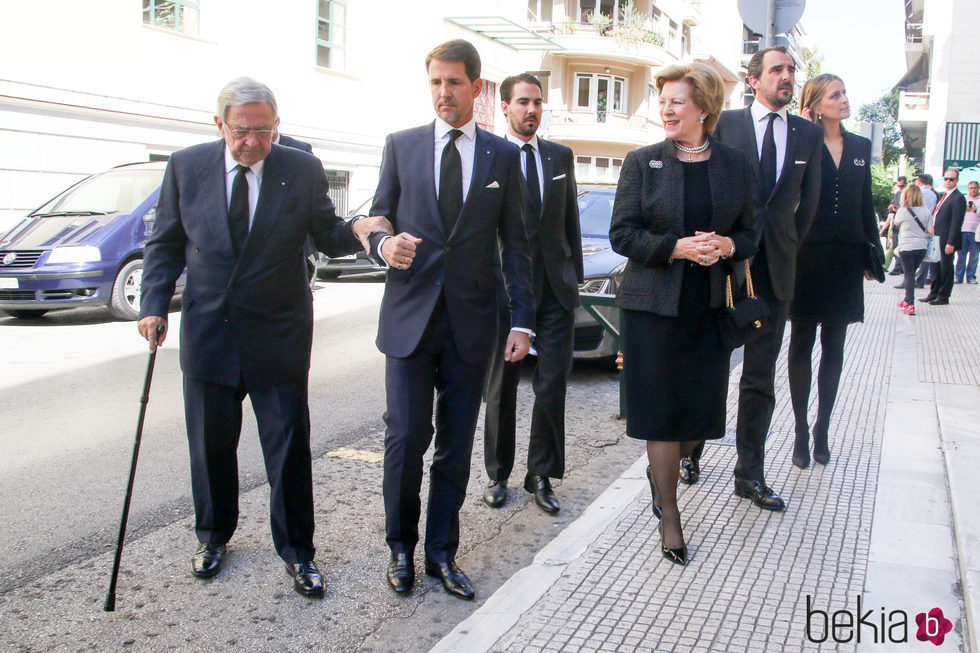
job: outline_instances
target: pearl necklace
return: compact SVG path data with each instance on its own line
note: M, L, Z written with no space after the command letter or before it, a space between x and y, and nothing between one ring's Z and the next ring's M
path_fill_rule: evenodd
M707 138L701 145L693 148L685 146L680 143L675 141L675 145L677 149L688 154L687 162L692 162L694 159L694 155L699 154L707 150L710 144L710 142Z

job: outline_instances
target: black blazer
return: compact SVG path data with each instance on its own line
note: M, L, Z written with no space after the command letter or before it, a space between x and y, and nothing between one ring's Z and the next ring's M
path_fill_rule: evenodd
M965 217L966 207L966 199L958 189L954 188L945 199L940 198L941 203L935 214L935 234L940 237L940 247L944 249L947 244L951 244L958 251L962 245L962 225Z
M871 141L842 129L843 149L839 169L835 164L829 151L824 145L822 152L821 194L816 217L806 237L806 241L815 243L837 241L856 244L867 242L880 245L877 221L873 203L871 172Z
M543 200L540 216L526 216L528 236L537 247L537 252L532 252L535 298L540 298L544 279L546 278L562 306L570 310L579 305L579 286L584 280L583 261L573 153L569 147L539 138L538 143L542 160Z
M286 135L280 134L279 141L279 145L286 147L289 147L312 153L312 145L308 143L291 137Z
M504 277L510 301L512 326L534 329L535 309L531 289L531 265L524 222L524 194L518 147L477 127L473 170L470 186L460 215L450 235L445 233L437 201L434 174L434 122L390 135L386 138L379 179L370 215L387 216L396 233L407 232L422 239L411 267L406 270L389 268L381 305L377 345L382 353L398 358L408 357L416 350L440 295L444 295L445 304L456 344L463 360L471 364L488 358L493 348L497 322L496 278L494 272L498 239ZM377 236L371 240L378 258Z
M249 387L263 387L307 378L313 333L313 307L302 246L308 234L327 255L336 256L355 252L361 247L350 226L337 216L327 193L327 180L319 160L309 153L273 144L264 164L261 188L251 229L240 257L235 257L228 225L223 140L182 149L171 157L164 175L154 229L145 249L142 283L141 316L166 317L176 281L186 265L187 273L182 305L180 361L185 376L213 383L237 387L243 378Z
M769 198L757 197L763 208L762 236L771 284L777 299L781 301L791 301L795 286L796 263L799 246L805 238L815 216L820 194L820 165L824 134L820 127L798 116L788 115L786 151L781 173ZM720 141L743 151L748 156L757 180L761 178L758 151L750 107L742 109L723 111L713 135Z
M613 250L629 258L624 278L617 295L617 304L622 308L647 311L666 316L677 316L685 261L670 262L670 256L679 238L688 236L684 230L683 164L678 160L672 142L665 141L632 151L626 157L620 174L609 235ZM756 254L757 224L759 209L756 197L755 178L746 155L733 148L713 141L708 169L712 210L711 230L733 239L736 249L734 259L743 260ZM726 262L710 267L711 307L722 307L725 301L725 278L731 268Z

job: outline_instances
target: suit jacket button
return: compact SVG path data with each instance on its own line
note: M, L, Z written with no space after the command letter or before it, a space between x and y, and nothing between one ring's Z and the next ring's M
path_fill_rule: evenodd
M442 280L438 280L434 283L438 286L441 286L443 282Z

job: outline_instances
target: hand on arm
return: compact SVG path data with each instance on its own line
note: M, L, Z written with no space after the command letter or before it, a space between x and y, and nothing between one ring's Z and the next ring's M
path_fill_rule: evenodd
M389 266L399 269L408 269L411 265L416 254L417 245L423 240L404 232L385 239L381 246L381 254Z
M393 234L393 228L388 219L382 216L373 216L369 217L362 217L353 221L352 228L355 235L359 240L364 248L366 253L371 254L370 236L374 233L379 232Z

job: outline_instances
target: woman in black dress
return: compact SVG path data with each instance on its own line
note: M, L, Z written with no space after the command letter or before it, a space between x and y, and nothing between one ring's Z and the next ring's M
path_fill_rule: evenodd
M621 309L627 410L627 435L646 441L654 513L661 517L661 547L664 557L677 564L686 565L687 555L676 498L679 460L704 440L724 436L730 352L721 344L719 313L725 302L725 279L733 261L747 258L756 253L754 176L744 153L709 139L721 112L724 95L722 78L705 64L667 66L655 79L667 140L631 152L625 159L618 184L610 231L612 249L630 258L616 300Z
M873 204L871 180L871 142L867 139L847 132L840 123L851 115L843 81L835 75L821 74L807 81L801 93L801 115L823 127L825 134L821 173L821 193L816 217L799 252L795 291L789 314L792 326L788 357L788 373L795 420L795 441L792 461L802 469L810 465L808 411L812 374L811 361L817 326L820 325L821 357L818 375L818 399L817 418L813 428L813 460L826 465L830 458L828 439L830 418L839 386L847 324L864 321L864 278L874 278L866 270L869 245L881 250Z

